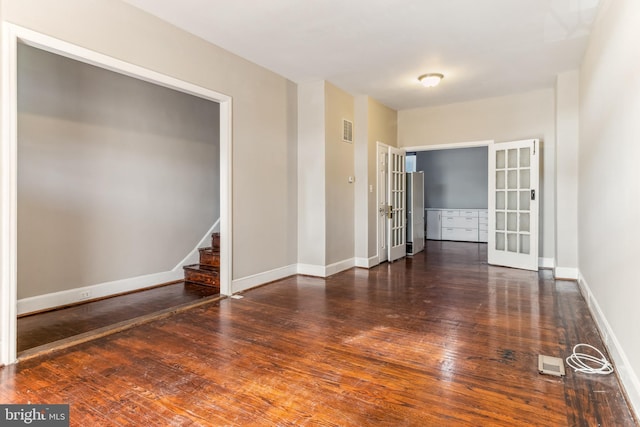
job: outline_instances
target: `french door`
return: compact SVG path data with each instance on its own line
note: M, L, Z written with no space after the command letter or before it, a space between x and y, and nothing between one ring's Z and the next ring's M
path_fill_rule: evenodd
M402 257L406 256L406 193L405 154L403 150L388 146L378 141L377 146L377 154L378 176L377 180L378 188L378 263L386 261L391 262Z
M388 245L387 220L389 212L388 186L389 182L388 175L388 169L389 147L378 142L377 149L377 154L378 176L377 180L378 188L378 218L377 225L378 247L378 262L381 263L387 261L389 252Z
M489 196L488 200L489 222L488 245L488 264L538 271L538 224L539 196L538 192L539 162L538 158L539 148L539 140L527 140L493 144L489 145Z
M387 227L388 227L389 245L388 260L391 262L402 257L406 256L406 193L405 154L404 150L389 147L388 164L389 168L388 177L388 195L387 199L390 203Z

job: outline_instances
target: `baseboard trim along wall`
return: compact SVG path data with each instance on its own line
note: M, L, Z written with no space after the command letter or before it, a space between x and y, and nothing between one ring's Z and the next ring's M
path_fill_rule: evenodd
M326 272L325 266L318 265L304 264L299 263L297 266L297 274L312 276L317 277L326 277Z
M559 267L555 267L554 272L554 278L558 280L578 280L579 274L577 268Z
M578 272L578 282L579 288L583 296L594 319L614 365L618 376L626 392L630 405L636 416L640 415L640 380L637 374L633 369L622 347L616 337L609 323L604 315L587 282L580 272Z
M351 268L355 266L355 258L352 258L344 260L326 266L325 275L324 277L327 277L333 275Z
M348 259L324 266L317 265L303 264L298 264L297 271L298 274L306 275L325 278L332 275L356 266L356 257Z
M172 270L172 271L157 273L114 281L78 288L77 288L21 299L17 301L17 314L20 315L67 305L89 300L106 297L122 293L134 291L182 279L184 278L184 273L180 270Z
M17 301L17 315L45 310L89 300L107 297L123 293L135 291L182 279L184 278L183 266L199 263L199 248L211 245L211 234L219 228L220 220L219 217L189 254L170 271L151 274L137 277L118 280L36 296L22 299Z
M539 257L539 268L546 269L554 269L555 267L555 259L553 258L547 258Z
M355 258L355 265L356 267L365 268L370 268L379 264L378 257L377 255L369 258Z
M232 283L232 292L235 293L241 292L264 284L298 274L298 264L292 264L287 266L256 274L233 280Z

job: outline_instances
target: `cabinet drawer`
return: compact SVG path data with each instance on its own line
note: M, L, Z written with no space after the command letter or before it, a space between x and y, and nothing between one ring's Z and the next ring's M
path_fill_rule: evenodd
M474 218L478 217L478 211L476 210L460 210L459 212L459 216L464 217L470 218Z
M459 228L473 228L478 229L478 218L469 217L453 216L446 216L442 218L442 227Z
M485 223L485 224L480 223L478 226L478 230L481 231L487 231L488 229L488 224Z
M442 228L442 240L468 241L478 241L478 230L470 228Z
M480 218L479 217L478 222L479 229L483 229L484 226L485 231L488 227L488 219L486 218Z
M478 212L478 216L481 218L488 218L488 211L486 210L481 210L479 211Z
M449 216L445 216L443 215L441 220L442 222L442 227L456 227L456 219L459 217Z
M442 210L442 215L443 217L448 216L452 217L455 216L459 216L459 211L457 210Z
M481 242L487 243L488 241L488 233L485 229L485 231L479 231L478 236L478 241Z

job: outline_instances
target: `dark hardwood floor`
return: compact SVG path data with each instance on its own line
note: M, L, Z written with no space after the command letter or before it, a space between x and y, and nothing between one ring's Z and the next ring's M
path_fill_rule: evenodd
M72 425L141 425L285 426L636 426L615 376L592 376L570 372L563 379L537 373L537 354L566 357L574 344L581 342L604 348L575 282L554 281L547 270L539 273L486 266L486 244L429 242L427 253L370 269L352 269L325 279L295 276L246 292L243 299L225 299L43 357L37 357L0 370L0 403L70 403Z
M18 334L17 347L18 353L68 338L121 323L215 295L219 294L218 289L182 282L176 283L80 304L51 311L39 313L18 318L17 325Z

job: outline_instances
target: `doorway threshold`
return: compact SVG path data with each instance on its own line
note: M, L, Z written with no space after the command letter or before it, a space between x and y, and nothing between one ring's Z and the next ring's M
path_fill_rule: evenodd
M165 318L184 311L220 300L224 297L217 293L211 294L205 286L181 283L141 291L42 313L35 314L18 319L18 361L24 361L40 355L47 354L135 327L153 321ZM186 298L182 296L176 300L176 292L189 293L193 294ZM145 300L150 303L145 307L143 302L138 306L133 303Z

